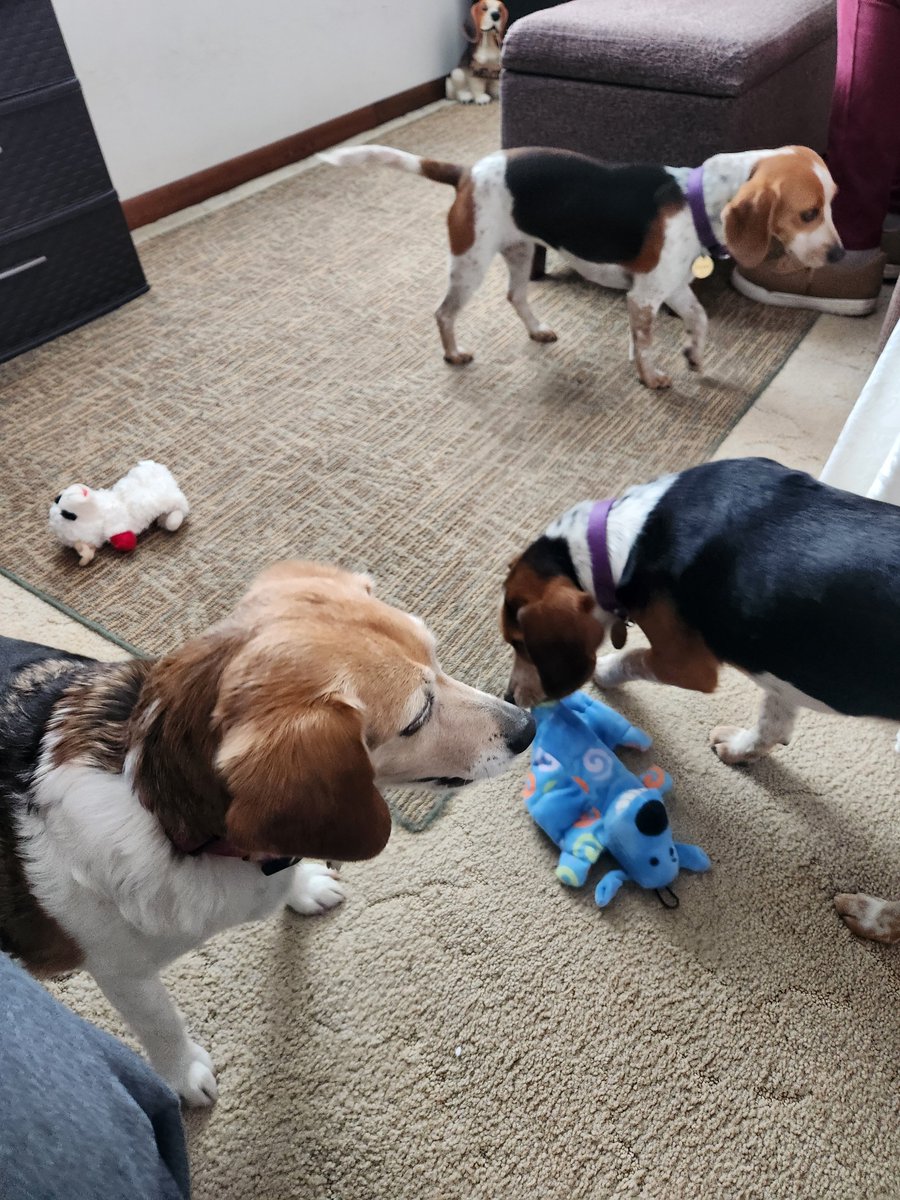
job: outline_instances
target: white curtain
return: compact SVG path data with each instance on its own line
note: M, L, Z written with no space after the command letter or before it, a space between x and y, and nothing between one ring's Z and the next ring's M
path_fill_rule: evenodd
M900 505L900 322L898 322L855 405L821 474L822 482L876 499Z

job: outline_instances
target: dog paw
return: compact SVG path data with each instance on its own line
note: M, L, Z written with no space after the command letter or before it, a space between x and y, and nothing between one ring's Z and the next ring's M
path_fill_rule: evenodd
M558 336L551 328L542 325L530 333L530 338L535 342L547 344L557 342Z
M758 747L755 731L737 727L724 725L715 727L709 735L709 743L723 763L736 765L753 761L765 756L767 749Z
M684 347L682 352L686 360L690 370L696 372L702 372L703 368L702 357L695 347L689 345Z
M606 690L619 687L624 681L620 670L619 655L615 652L598 659L596 665L593 680L599 688Z
M655 368L651 368L640 373L641 381L649 388L653 390L660 390L669 388L672 384L671 376Z
M218 1088L212 1060L204 1048L197 1043L189 1042L189 1052L182 1065L173 1078L168 1079L169 1083L187 1105L191 1107L207 1107L215 1103L218 1097Z
M861 893L854 894L840 893L833 898L836 910L849 929L858 936L890 945L900 940L900 904Z
M465 104L469 104L473 103L474 98L472 94L468 92L460 92L457 97L459 102Z
M304 862L297 866L291 893L287 902L289 907L303 915L319 915L342 903L346 897L346 891L336 871L322 864Z
M487 93L483 93L483 94L477 97L475 101L476 104L483 105L487 104L491 102L491 97Z
M469 352L459 351L453 354L444 354L444 361L452 365L459 366L466 365L472 362L474 356Z

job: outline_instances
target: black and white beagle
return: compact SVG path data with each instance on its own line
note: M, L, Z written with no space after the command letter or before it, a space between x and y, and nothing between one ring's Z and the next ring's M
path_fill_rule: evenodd
M722 663L738 667L764 689L755 727L716 726L709 741L726 764L748 763L790 740L799 707L900 721L900 507L841 491L769 460L750 458L707 463L630 489L614 500L580 503L556 520L512 564L505 582L501 619L502 634L516 653L507 697L524 706L574 691L593 676L602 689L634 680L649 680L705 692L715 691ZM839 910L858 933L900 941L900 905L849 896L837 898ZM623 649L628 621L642 628L650 648ZM597 659L597 652L608 631L617 652Z
M436 161L385 146L371 145L336 150L320 157L335 166L379 163L455 186L456 197L448 215L450 250L449 287L436 315L446 362L462 366L473 356L458 346L454 327L459 313L480 285L495 254L503 255L509 271L508 298L535 342L555 342L557 334L535 316L526 297L535 245L554 248L583 277L603 285L626 290L633 356L641 382L654 389L670 386L671 378L654 364L651 352L655 315L664 303L682 318L689 338L684 353L691 370L701 371L708 318L689 285L713 270L712 256L732 256L741 266L759 266L776 241L801 265L815 269L844 255L830 214L835 185L821 157L801 145L715 156L697 168L652 165L611 167L577 153L550 149L519 149L494 152L468 167Z

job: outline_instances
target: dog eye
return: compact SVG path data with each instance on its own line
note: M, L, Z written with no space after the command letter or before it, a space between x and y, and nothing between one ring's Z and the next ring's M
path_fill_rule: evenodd
M58 504L61 498L61 493L55 497L54 502L56 504Z
M820 208L814 207L804 211L800 215L801 220L806 223L809 223L815 220L820 214Z
M434 698L433 694L428 696L424 707L420 712L408 726L401 730L399 736L404 737L410 737L420 730L424 725L430 716L433 708Z
M71 520L77 520L77 514L70 512L66 510L61 510L61 514L64 519Z

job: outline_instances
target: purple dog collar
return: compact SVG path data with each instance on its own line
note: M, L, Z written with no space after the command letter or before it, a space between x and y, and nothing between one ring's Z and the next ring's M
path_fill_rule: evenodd
M587 539L591 562L592 580L595 599L601 608L625 620L626 613L617 600L615 587L610 566L607 542L607 527L609 514L615 502L615 498L595 502L591 510L588 523Z
M716 240L704 200L703 179L704 168L702 164L692 170L687 184L686 195L690 207L698 238L706 251L715 258L722 259L730 257L728 250Z

